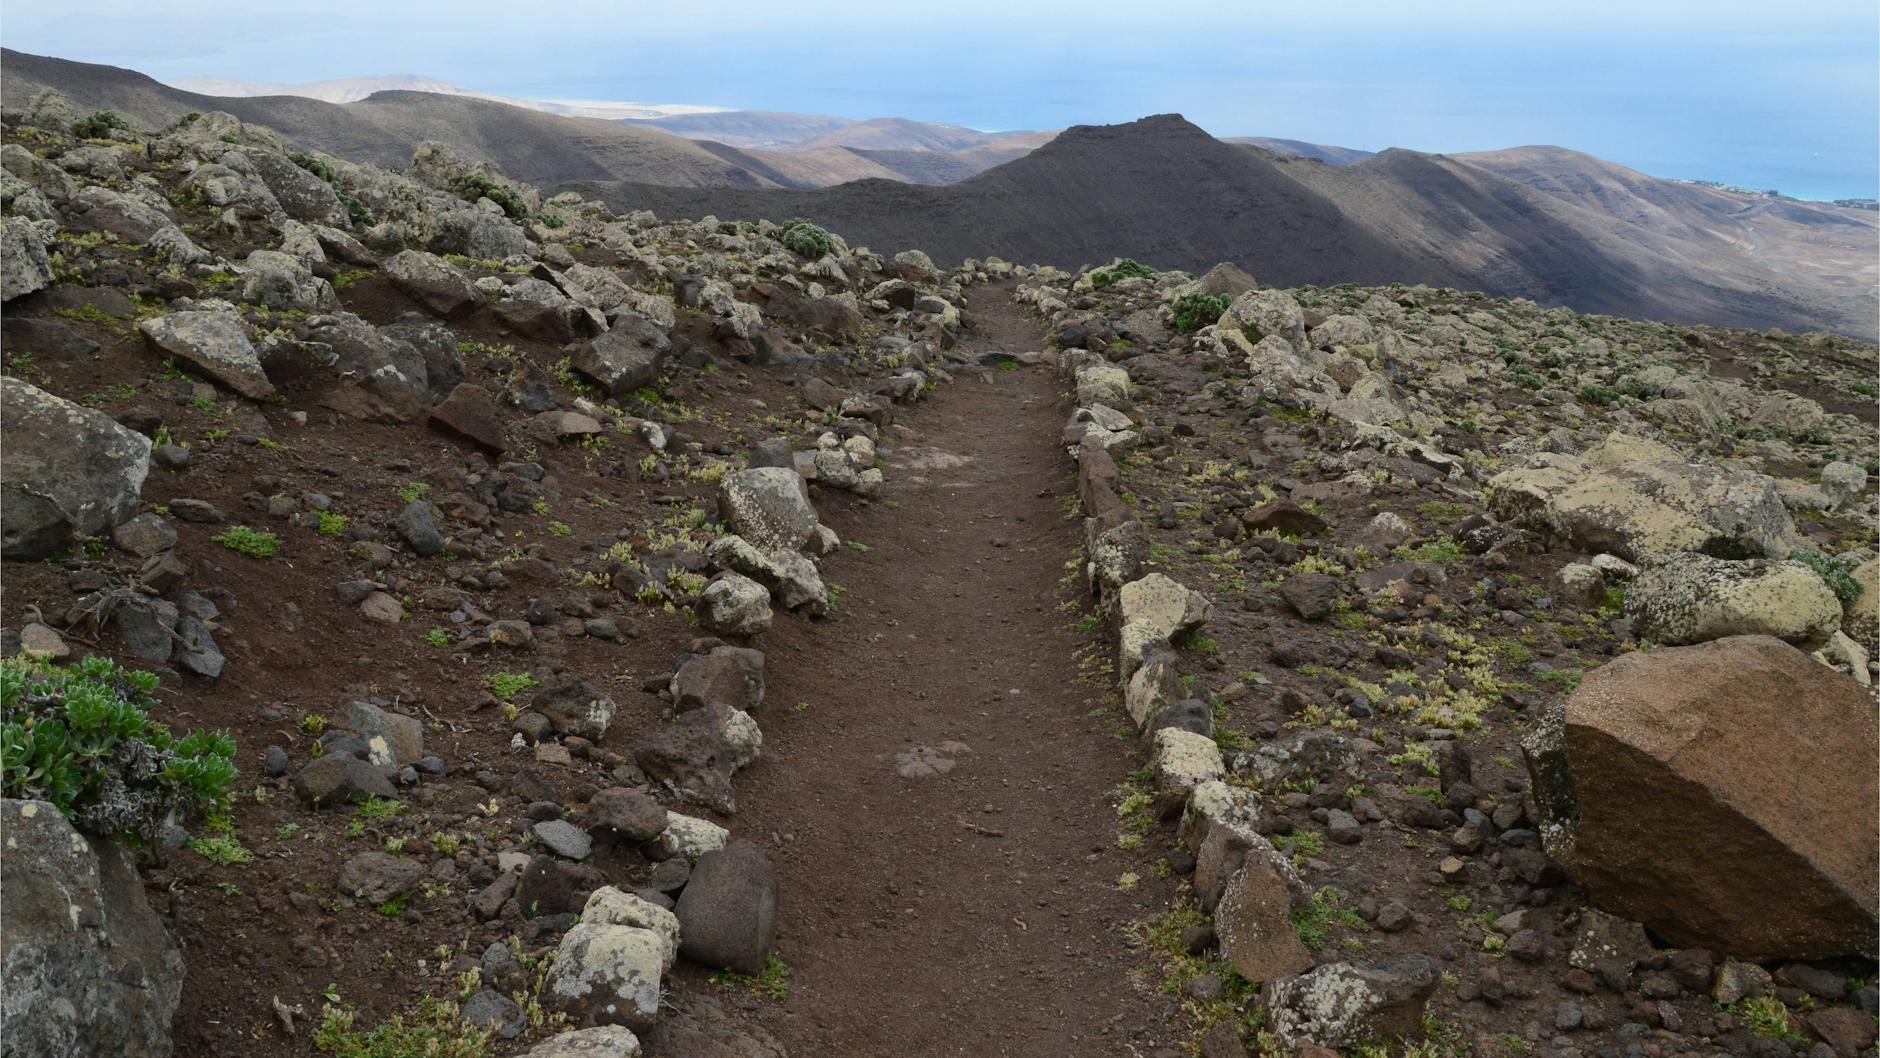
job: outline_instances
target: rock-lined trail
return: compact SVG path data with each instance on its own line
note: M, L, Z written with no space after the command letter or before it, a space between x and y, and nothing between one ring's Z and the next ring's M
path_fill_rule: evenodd
M1101 1055L1155 1049L1131 1035L1149 1027L1145 998L1132 987L1125 928L1150 902L1141 888L1124 893L1109 792L1143 762L1139 744L1109 737L1110 722L1088 715L1107 692L1101 681L1080 682L1074 616L1062 610L1064 572L1080 531L1060 505L1070 477L1056 438L1065 413L1057 374L1046 367L962 377L938 389L889 459L892 503L854 514L825 508L824 519L847 539L866 547L829 560L826 575L846 589L840 620L777 625L766 644L775 663L767 692L766 763L741 775L746 833L783 836L771 855L784 893L779 951L793 970L791 999L763 1016L793 1055ZM1001 285L974 293L977 340L1016 353L1040 348L1040 329Z

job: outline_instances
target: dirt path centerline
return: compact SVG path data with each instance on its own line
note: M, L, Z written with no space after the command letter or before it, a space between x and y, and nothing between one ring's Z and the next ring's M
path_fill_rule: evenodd
M791 999L765 1007L762 1017L795 1055L1083 1055L1149 1053L1156 1046L1143 1035L1167 1002L1136 990L1124 929L1148 907L1167 906L1153 879L1126 893L1116 883L1147 854L1118 852L1108 793L1142 762L1139 745L1114 739L1091 713L1104 688L1080 682L1070 616L1060 610L1065 562L1076 553L1080 528L1060 508L1069 473L1057 440L1066 410L1053 372L1035 368L960 377L908 418L915 431L890 455L891 504L856 512L824 511L833 529L869 547L830 561L826 574L847 588L841 620L780 624L765 644L775 662L767 695L765 763L742 776L740 830L771 843L783 893L781 953L794 971ZM1015 352L1040 348L1041 329L1010 302L1008 288L989 288L973 298L978 340Z

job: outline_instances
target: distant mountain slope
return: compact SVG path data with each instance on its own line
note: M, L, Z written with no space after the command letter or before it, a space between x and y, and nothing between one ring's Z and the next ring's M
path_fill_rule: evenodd
M1074 128L1025 156L948 187L913 187L870 181L813 191L753 191L588 185L617 208L650 208L663 214L771 218L804 215L878 249L922 248L944 264L987 255L1072 267L1129 255L1158 266L1199 270L1232 259L1269 284L1418 282L1471 288L1594 312L1758 327L1829 328L1868 338L1876 332L1873 297L1819 275L1774 267L1745 248L1666 235L1622 214L1617 216L1454 158L1393 149L1342 167L1221 142L1179 117L1166 114L1124 125ZM1841 210L1855 222L1829 228L1872 259L1879 244L1869 214ZM1682 207L1666 207L1665 231L1676 229Z
M1552 146L1528 146L1497 151L1457 154L1454 159L1516 181L1561 203L1618 223L1603 225L1609 234L1644 250L1735 276L1740 283L1804 284L1821 292L1845 318L1873 329L1874 293L1880 282L1880 261L1874 248L1880 241L1880 214L1828 204L1750 194L1653 177L1583 153Z
M1290 138L1250 137L1223 137L1225 142L1253 146L1279 154L1317 159L1335 165L1349 165L1372 156L1374 152L1351 148L1317 144Z
M1020 133L999 134L983 132L955 125L916 121L902 118L877 118L857 122L793 144L792 149L804 150L832 146L874 150L954 151L994 143L1005 136L1024 135Z
M1375 239L1344 217L1336 205L1176 116L1164 115L1118 126L1074 126L1033 152L954 185L929 187L867 181L817 191L743 192L736 189L693 189L588 185L619 210L646 207L670 216L714 212L727 217L809 216L858 241L884 249L920 248L946 263L994 254L1012 260L1073 266L1125 253L1164 267L1204 268L1226 257L1240 260L1265 276L1286 276L1285 282L1331 282L1357 271L1368 277L1404 276L1419 265L1410 256Z
M360 101L380 91L415 91L477 98L565 116L595 117L617 120L626 118L649 119L715 111L713 107L612 102L551 101L509 97L470 89L428 77L409 75L381 75L292 84L247 81L223 77L201 77L179 78L164 83L181 90L208 96L241 97L292 95L341 104Z
M38 89L54 88L84 110L111 109L144 128L159 128L192 111L221 110L274 129L297 146L386 167L403 167L416 144L428 138L447 142L469 160L490 162L515 179L546 185L575 180L631 180L650 184L764 186L774 182L760 174L765 166L735 154L710 151L692 141L658 130L613 121L565 117L475 98L414 91L379 92L362 101L341 105L294 96L240 98L198 95L170 87L133 71L0 50L0 96L9 108L20 106Z
M741 148L778 149L859 123L853 119L821 115L810 115L764 111L734 110L658 118L630 120L625 123L652 127L692 139L708 139Z

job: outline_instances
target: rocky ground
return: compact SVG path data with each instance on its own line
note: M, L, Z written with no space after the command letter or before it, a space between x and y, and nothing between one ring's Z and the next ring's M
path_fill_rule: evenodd
M45 851L8 856L7 874L96 894L84 935L137 937L110 959L71 941L57 906L7 901L8 1053L244 1054L648 1055L1358 1053L1590 1055L1851 1052L1873 1048L1873 750L1875 349L1841 339L1646 325L1424 288L1263 291L1230 268L1195 277L1116 266L1079 275L978 261L943 274L917 252L886 259L811 227L661 219L527 188L426 144L402 174L289 152L269 131L213 113L154 133L7 122L4 131L5 578L5 653L60 661L94 653L161 674L159 720L232 733L240 771L228 813L178 820L147 847L71 858L71 829L10 800L9 829Z

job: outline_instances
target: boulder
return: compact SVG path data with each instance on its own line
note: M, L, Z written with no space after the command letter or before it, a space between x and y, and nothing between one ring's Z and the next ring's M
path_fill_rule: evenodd
M771 620L770 597L768 590L754 580L734 572L719 573L700 595L700 620L706 629L726 635L749 636L760 634L769 628Z
M414 764L424 755L423 726L415 717L390 712L365 702L355 701L349 704L346 728L366 742L369 761L378 766L396 768Z
M40 225L19 216L7 216L0 224L0 301L7 301L52 286L54 277L46 247L47 237L42 237Z
M763 850L742 838L699 858L675 908L680 927L680 951L689 959L703 965L751 974L762 971L777 934L778 882Z
M1249 855L1229 878L1214 908L1214 928L1219 937L1223 956L1247 981L1271 982L1310 970L1314 959L1299 938L1291 919L1292 894L1287 879L1276 870L1271 859Z
M544 984L544 998L578 1024L609 1025L644 1028L652 1024L658 1015L663 975L671 964L669 939L656 930L584 920L567 930Z
M1580 458L1541 452L1530 466L1502 472L1491 479L1490 508L1498 518L1517 520L1590 553L1608 552L1633 560L1680 551L1695 551L1723 558L1786 557L1795 531L1774 479L1740 468L1688 462L1663 446L1618 434Z
M352 857L342 865L337 881L337 888L343 895L357 899L368 905L377 906L415 888L425 877L424 865L418 861L379 851L368 851Z
M1564 705L1544 715L1524 746L1546 847L1598 906L1641 923L1676 946L1709 948L1753 961L1874 953L1877 903L1874 881L1880 860L1873 821L1880 810L1875 743L1880 739L1873 702L1855 683L1772 636L1744 636L1623 656L1586 675Z
M134 514L149 467L151 440L98 413L11 377L0 388L0 431L6 438L0 449L0 555L9 560L38 560L73 546L74 536L102 536Z
M1730 561L1684 552L1647 567L1628 588L1623 607L1639 639L1665 645L1686 645L1738 635L1769 635L1811 651L1824 645L1842 625L1842 604L1818 574L1798 561Z
M620 841L641 843L657 839L668 825L668 812L649 796L635 789L624 787L611 787L599 791L587 802L585 822L592 834Z
M271 396L275 391L245 330L241 318L232 312L216 309L182 311L143 321L138 329L152 345L162 352L186 362L242 396L257 400Z
M668 336L640 315L629 313L621 316L609 330L578 347L571 360L573 369L601 386L612 396L619 398L656 382L671 346Z
M1291 1048L1304 1040L1339 1049L1400 1037L1411 1040L1421 1035L1424 1006L1440 982L1435 962L1425 955L1408 955L1374 967L1361 967L1343 963L1326 964L1302 975L1268 983L1259 997L1268 1014L1270 1029L1282 1044Z
M669 686L676 710L681 713L712 704L722 704L749 712L761 706L764 694L764 654L757 650L720 644L705 654L687 656L672 677Z
M369 796L391 798L396 797L396 791L380 769L367 760L335 754L316 758L297 772L292 784L298 796L314 808L346 807L358 799Z
M736 808L735 795L731 781L731 754L710 729L689 725L673 725L642 738L634 747L634 762L655 782L665 784L685 799L725 814L733 814Z
M609 728L617 708L613 700L603 695L585 680L578 677L564 677L536 691L530 702L531 708L547 717L554 731L559 734L576 735L593 740L601 738Z
M420 250L404 250L391 258L384 264L384 271L393 284L436 316L449 317L474 309L484 301L470 280L441 257Z
M720 515L732 530L762 551L800 551L819 526L819 519L806 494L801 478L794 470L775 467L761 467L727 474L721 482L718 497Z
M604 1025L562 1032L541 1042L525 1054L523 1058L639 1058L643 1053L640 1042L633 1032L621 1026Z
M66 1058L77 1055L112 1055L121 1058L170 1058L172 1022L181 997L185 967L180 945L148 903L127 849L123 845L92 841L79 834L52 804L38 801L0 800L0 830L6 834L6 853L0 864L6 899L0 902L0 1052L12 1058Z
M1880 653L1880 559L1870 559L1854 569L1852 576L1860 588L1859 596L1843 608L1842 629L1846 635L1867 651L1870 656Z

